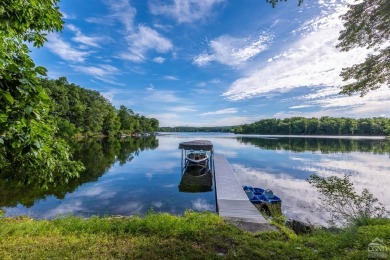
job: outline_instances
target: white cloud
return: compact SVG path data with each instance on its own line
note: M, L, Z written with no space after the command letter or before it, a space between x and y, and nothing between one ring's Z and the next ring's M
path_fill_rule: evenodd
M203 113L201 114L202 116L215 115L232 114L234 114L238 112L236 108L228 108L226 109L218 110L216 111Z
M156 31L155 30L145 26L141 25L137 28L139 29L138 33L129 36L129 39L132 43L132 47L142 52L149 49L154 49L158 52L164 53L165 52L169 51L172 47L172 43L167 39L162 36Z
M363 98L359 96L353 96L351 97L347 96L335 95L310 101L303 101L309 105L303 105L300 107L319 107L321 110L313 111L280 111L272 116L277 118L296 117L302 116L305 117L320 117L324 116L345 117L359 118L368 117L390 117L390 112L388 108L390 107L390 93L386 88L382 88L368 94ZM298 108L298 106L289 108L292 109ZM301 99L298 103L302 103Z
M190 106L174 106L172 107L167 108L168 111L177 112L182 113L195 112L198 110Z
M268 48L268 45L272 38L271 34L264 32L256 38L237 38L225 35L211 41L209 45L210 49L210 53L203 53L197 56L193 59L193 63L199 66L205 65L212 61L216 61L222 64L233 66L239 65L244 63L252 58L256 56Z
M84 73L90 75L101 78L104 77L109 77L113 75L113 74L117 74L119 71L120 70L115 67L110 65L106 65L102 64L103 65L93 66L73 66L74 69Z
M217 5L224 2L225 0L173 0L171 4L167 5L163 4L157 1L150 2L150 9L153 14L158 15L165 15L177 20L178 23L191 23L196 21L201 20L208 16L212 14L213 7Z
M163 31L171 31L173 28L173 26L165 24L154 23L153 26L154 28L159 29Z
M333 115L341 108L360 108L365 111L373 104L380 102L387 102L390 98L390 93L384 88L375 91L362 98L358 96L342 96L338 94L341 86L345 84L340 76L341 69L362 62L370 51L364 48L354 49L348 52L340 52L336 47L338 40L339 32L342 28L340 17L346 10L346 4L333 3L327 5L320 16L305 23L293 33L300 34L301 37L268 61L249 71L242 77L233 82L229 88L223 95L230 100L240 100L272 94L285 93L294 91L304 87L309 88L309 94L293 98L299 102L290 109L316 106L325 109ZM373 110L384 113L384 109L377 107ZM353 110L344 111L345 115Z
M320 17L306 23L298 30L294 33L303 33L301 38L291 44L287 50L269 60L269 62L258 67L247 73L247 75L233 82L230 87L223 95L232 100L240 100L264 95L275 92L284 93L304 86L308 87L331 86L325 90L333 94L338 92L337 87L341 86L343 82L339 75L341 69L363 61L368 52L366 49L354 49L347 53L341 52L335 48L339 33L342 27L342 23L339 17L346 10L345 5L335 5L333 10L329 10ZM319 91L324 91L321 87Z
M92 23L100 25L110 26L114 26L116 20L112 17L90 17L85 19L85 21L89 23Z
M95 47L100 47L100 45L99 43L103 41L103 38L101 37L90 37L83 34L82 33L80 29L75 26L71 24L70 24L66 26L66 27L75 33L75 37L72 37L72 40L75 42L84 44L88 46Z
M74 48L68 43L61 39L58 35L54 34L49 34L47 37L48 41L45 46L52 52L54 53L63 59L67 61L76 62L84 62L87 56L91 54L91 52L79 50L75 48Z
M135 25L134 22L136 14L136 9L132 6L128 0L104 0L104 2L108 7L110 11L110 15L102 18L96 17L88 18L87 21L93 23L113 25L116 21L122 23L124 27L124 32L122 32L129 50L121 52L118 56L123 59L135 62L142 62L147 59L146 54L147 52L152 50L161 53L165 53L169 51L173 48L171 41L163 36L155 30L142 24ZM161 57L157 57L152 60L157 63L163 63L165 59ZM78 40L87 40L85 37Z
M154 89L154 85L152 84L150 84L148 88L147 86L147 91L153 91Z
M219 79L213 79L209 82L212 84L219 84L223 82Z
M348 111L348 114L355 117L386 117L390 118L390 112L388 108L390 107L390 97L388 92L387 94L387 100L379 101L373 101L369 103L369 106L363 105L353 108Z
M177 81L179 79L175 76L171 76L170 75L162 77L167 80Z
M136 9L131 6L128 0L105 0L104 2L109 8L111 12L111 17L120 22L123 24L127 32L129 32L133 30L133 24L136 13Z
M307 108L311 106L308 105L296 105L298 106L293 106L289 107L290 109L294 109Z
M150 92L149 96L148 96L145 98L154 102L173 103L180 102L183 100L177 96L174 91L158 90L153 89L155 88L148 88L149 93Z
M162 64L165 60L163 57L155 57L153 60L154 62Z
M193 63L199 66L203 66L209 63L210 62L215 60L215 56L214 55L210 55L206 53L204 53L197 56L193 59Z
M63 14L63 19L69 19L67 20L76 19L76 16L73 14L69 14L61 10L62 16Z
M120 55L122 59L123 58L135 62L141 62L146 59L145 54L150 50L154 50L160 53L165 53L171 50L173 46L170 40L164 37L157 32L153 29L143 25L138 25L138 32L132 33L126 37L129 44L128 52Z

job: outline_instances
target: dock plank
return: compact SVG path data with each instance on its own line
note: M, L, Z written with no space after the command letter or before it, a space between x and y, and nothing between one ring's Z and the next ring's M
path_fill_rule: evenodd
M223 218L240 223L245 226L249 224L257 226L257 231L262 230L275 230L275 227L270 224L269 221L264 218L250 201L233 171L225 156L218 154L214 155L214 166L215 182L218 213Z

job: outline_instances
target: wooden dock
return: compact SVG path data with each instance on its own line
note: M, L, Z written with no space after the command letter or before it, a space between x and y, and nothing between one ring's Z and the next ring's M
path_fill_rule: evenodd
M266 220L249 200L246 194L228 162L225 156L218 154L214 155L214 175L216 194L217 211L220 216L240 227L252 231L266 231L275 230L277 229Z

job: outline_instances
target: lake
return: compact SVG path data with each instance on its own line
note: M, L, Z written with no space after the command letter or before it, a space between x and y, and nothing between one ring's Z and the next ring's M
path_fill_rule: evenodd
M315 173L321 176L341 176L349 174L357 190L368 189L390 210L390 142L383 138L351 137L337 137L315 138L243 135L216 133L172 133L154 137L114 141L93 141L75 144L74 157L80 160L86 165L87 169L78 180L72 180L67 185L52 187L47 190L38 189L32 185L27 186L7 180L0 180L0 208L6 211L5 216L25 215L42 219L71 214L88 217L95 215L143 215L152 210L156 212L167 212L179 215L189 208L195 211L216 211L214 191L198 193L179 192L178 186L181 179L181 150L177 149L180 142L197 139L210 140L214 145L215 152L226 156L241 184L269 188L283 200L282 212L289 217L319 224L325 223L321 212L311 210L319 194L306 180L310 175Z

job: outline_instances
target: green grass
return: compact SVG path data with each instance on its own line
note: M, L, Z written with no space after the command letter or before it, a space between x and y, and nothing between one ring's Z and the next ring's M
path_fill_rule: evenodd
M87 219L75 217L67 217L50 220L34 220L26 217L12 218L0 218L0 259L213 259L221 257L247 259L349 259L362 259L367 258L367 246L376 237L390 242L390 220L386 219L376 220L366 220L363 225L349 228L337 233L318 230L309 235L298 236L286 228L282 228L278 231L259 233L250 233L239 229L227 223L217 215L210 213L197 213L188 211L181 217L165 214L151 213L144 217L112 218L108 217L102 218L94 217Z

